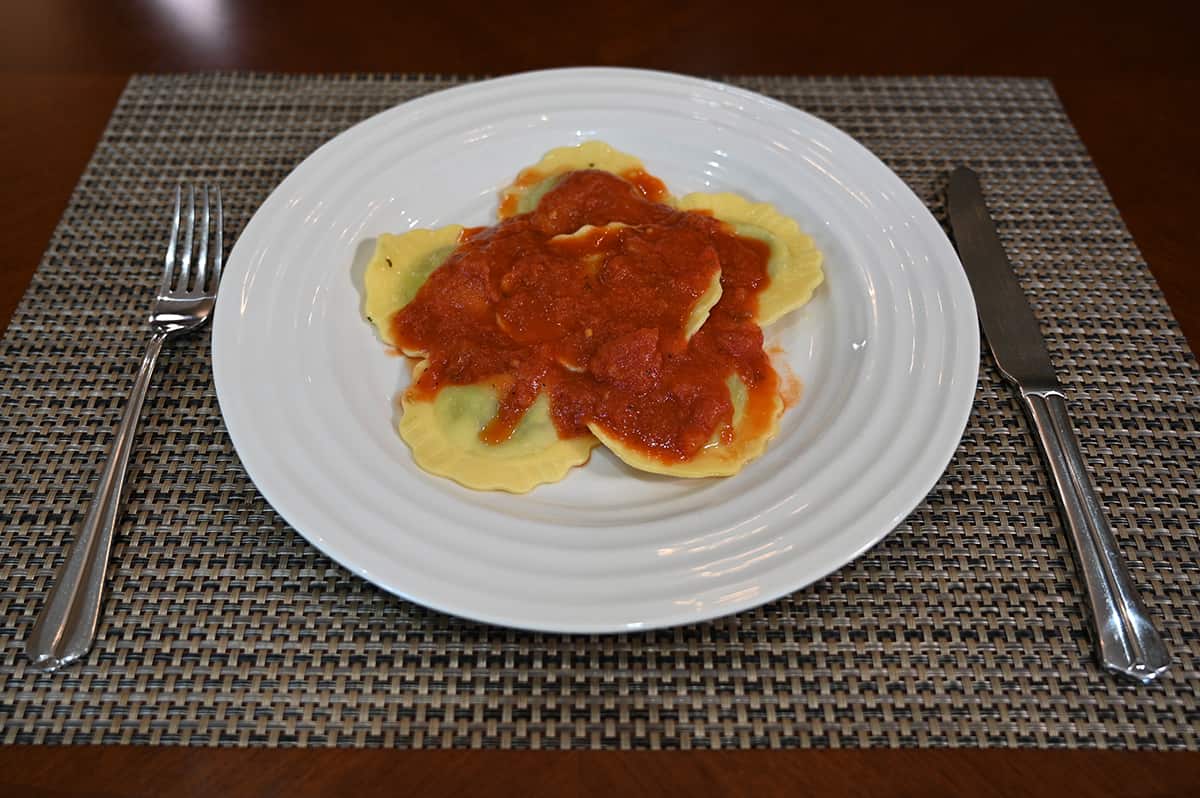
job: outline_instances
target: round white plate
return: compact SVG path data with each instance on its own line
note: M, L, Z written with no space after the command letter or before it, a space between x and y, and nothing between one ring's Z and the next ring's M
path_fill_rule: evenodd
M973 300L956 255L933 217L900 179L853 139L808 114L754 93L678 75L619 69L568 69L518 75L436 93L388 110L339 135L302 163L259 208L230 254L215 318L213 357L218 398L232 440L256 486L283 517L320 550L361 576L398 595L446 612L508 626L563 632L627 631L700 621L746 609L810 584L868 550L904 519L940 477L963 432L976 385L979 340ZM396 397L409 381L405 362L387 354L360 313L361 274L377 233L457 223L483 225L493 222L498 190L549 149L591 139L637 155L677 196L694 191L731 191L774 204L814 236L825 257L826 281L810 304L767 329L767 342L784 350L775 360L801 380L804 393L764 455L731 479L682 480L635 473L602 448L566 479L523 496L471 491L421 471L394 430Z

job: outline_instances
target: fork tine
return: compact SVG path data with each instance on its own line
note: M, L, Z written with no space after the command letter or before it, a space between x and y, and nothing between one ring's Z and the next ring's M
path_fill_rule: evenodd
M181 200L181 185L176 186L174 209L170 238L165 259L163 279L160 286L159 295L166 295L171 289L175 267L175 258L180 220Z
M184 246L180 261L178 285L181 291L187 291L189 283L194 234L195 218L194 187L189 184L188 191L187 222L184 234Z
M223 214L220 187L218 183L214 186L215 196L215 211L216 219L215 242L215 249L213 261L212 278L214 292L219 286L223 264Z
M195 288L195 293L204 293L206 289L205 284L207 273L208 241L210 221L209 198L209 191L207 185L203 189L203 200L201 229L199 239L199 250L196 263Z

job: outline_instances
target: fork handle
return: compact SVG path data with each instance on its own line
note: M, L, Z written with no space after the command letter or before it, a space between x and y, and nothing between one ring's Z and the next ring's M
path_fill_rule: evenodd
M83 656L91 647L97 627L107 564L122 504L122 495L127 468L135 437L136 427L155 365L167 336L164 332L154 332L135 379L93 498L84 519L78 528L73 545L59 568L52 588L26 642L26 653L32 660L31 667L38 670L52 671Z
M1067 522L1090 601L1100 663L1107 669L1145 683L1152 681L1168 668L1170 659L1163 641L1136 592L1090 479L1067 410L1063 395L1057 391L1023 391L1022 395L1028 412L1036 428L1052 474L1058 500Z

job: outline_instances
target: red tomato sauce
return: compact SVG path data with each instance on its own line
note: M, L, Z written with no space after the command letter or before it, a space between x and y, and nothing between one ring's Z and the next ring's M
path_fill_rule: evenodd
M492 444L506 440L540 392L549 395L553 420L561 437L584 435L593 421L629 445L667 463L689 460L717 434L730 441L733 410L725 380L737 373L750 390L746 414L752 429L770 423L779 381L763 348L762 332L754 320L758 294L767 284L768 247L760 241L737 237L728 226L705 213L680 211L656 201L666 195L661 181L640 171L620 177L595 169L570 173L543 197L533 212L509 218L492 227L466 230L457 248L392 320L394 337L404 348L428 352L428 366L410 390L415 399L431 399L441 387L490 381L500 391L500 411L480 436ZM703 325L689 340L684 336L691 310L719 271L723 294Z

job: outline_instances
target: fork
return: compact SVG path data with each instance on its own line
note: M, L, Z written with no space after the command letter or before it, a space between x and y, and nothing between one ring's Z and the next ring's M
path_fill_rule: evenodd
M25 644L34 670L52 671L80 658L91 648L98 622L107 562L120 513L123 487L138 420L156 362L166 340L201 328L213 312L222 269L223 221L219 186L211 190L213 212L210 217L210 188L204 186L200 234L196 237L196 191L188 186L185 207L183 186L176 187L174 210L163 275L149 320L152 335L134 382L93 498L68 555L59 568L52 588ZM215 228L211 262L209 256L210 226ZM183 241L180 247L181 211L183 215Z

